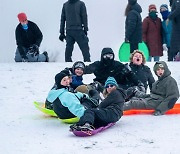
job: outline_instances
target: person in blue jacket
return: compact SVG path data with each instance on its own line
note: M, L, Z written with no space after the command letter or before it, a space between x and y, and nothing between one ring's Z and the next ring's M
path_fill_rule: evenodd
M78 92L74 93L70 91L69 90L71 80L69 76L62 71L60 73L56 74L55 78L55 82L57 86L57 88L52 88L48 94L47 101L51 103L53 103L53 109L54 111L60 119L66 119L70 118L77 117L79 118L83 116L86 109L89 108L96 107L98 103L99 102L92 98L91 98L86 94L85 94Z
M160 12L162 16L163 20L162 22L163 36L163 50L167 51L168 53L168 61L173 61L173 54L170 49L170 42L171 36L172 26L172 22L170 19L168 23L167 21L168 17L170 13L168 7L168 5L166 4L162 4L160 7Z

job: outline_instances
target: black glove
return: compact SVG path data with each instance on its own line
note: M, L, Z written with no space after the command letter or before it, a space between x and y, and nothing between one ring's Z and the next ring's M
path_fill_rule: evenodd
M62 32L59 37L59 40L63 42L64 42L65 37L66 38L64 34Z
M39 47L35 44L31 45L28 49L28 54L35 54L35 55L39 54Z
M87 36L87 32L88 31L84 30L85 35Z
M142 92L146 92L144 85L142 82L139 82L138 85L138 90Z
M137 86L133 86L135 87L131 87L126 90L127 95L126 99L128 100L135 96L135 94L138 90Z
M125 43L129 43L130 42L129 39L125 38Z
M131 72L131 68L128 64L127 62L125 65L124 63L124 67L121 72L123 74L127 74Z

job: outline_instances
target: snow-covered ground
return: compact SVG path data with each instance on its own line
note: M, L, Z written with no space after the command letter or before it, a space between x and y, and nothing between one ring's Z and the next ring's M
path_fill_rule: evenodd
M105 154L113 153L118 154L118 153L125 154L137 154L141 153L146 154L179 154L180 149L179 144L180 146L180 127L179 123L180 119L180 115L165 115L156 117L151 115L145 115L123 116L117 124L104 132L91 137L82 138L76 137L69 132L69 125L62 123L58 119L46 116L35 108L32 101L44 101L50 89L54 83L54 77L57 72L68 66L72 66L72 63L1 63L0 68L1 75L0 78L0 105L1 109L0 120L0 153L5 154L70 154L99 153L103 152ZM178 63L172 62L168 64L173 76L177 81L180 88L180 71L177 67ZM94 75L84 75L84 83L91 83ZM154 63L152 62L147 64L151 69Z

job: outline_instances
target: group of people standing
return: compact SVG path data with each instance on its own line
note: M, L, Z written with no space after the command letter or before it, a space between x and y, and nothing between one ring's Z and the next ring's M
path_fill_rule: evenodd
M179 42L180 42L179 38L180 34L179 26L180 14L179 16L180 8L179 4L180 5L178 0L170 0L171 12L170 12L167 4L162 4L160 7L160 12L162 16L163 21L158 17L157 13L157 8L155 4L153 4L149 5L148 12L149 12L148 16L143 19L143 21L142 21L140 13L142 12L141 6L137 3L137 0L128 0L128 4L126 8L125 14L126 18L125 26L125 42L129 42L130 44L130 49L131 53L136 49L138 49L138 44L142 42L143 41L145 42L149 50L149 56L150 54L148 61L151 61L153 57L155 61L159 61L160 57L163 56L163 50L167 51L168 55L168 61L172 61L176 60L176 56L180 50Z

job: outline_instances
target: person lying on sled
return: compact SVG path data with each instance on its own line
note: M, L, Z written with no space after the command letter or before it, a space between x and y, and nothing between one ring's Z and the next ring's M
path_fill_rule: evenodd
M124 112L125 110L134 109L153 109L155 110L153 114L156 116L161 115L162 115L168 110L173 108L175 104L179 97L179 92L176 80L171 76L171 73L167 65L164 61L158 61L160 62L156 62L153 68L154 71L158 78L159 79L152 84L152 88L150 94L146 94L142 92L135 88L128 92L130 96L135 95L130 100L124 103Z
M99 108L90 108L86 110L85 111L83 115L80 119L78 123L75 124L70 126L70 131L76 130L80 131L82 130L86 131L90 130L90 131L94 129L99 127L108 125L110 123L114 123L116 122L122 117L123 113L123 105L125 101L126 94L124 90L119 88L115 78L109 76L105 83L105 92L107 97L102 101L98 107Z
M69 91L69 90L71 79L68 74L67 74L63 71L59 72L61 73L56 74L55 78L55 82L57 86L56 88L51 89L49 93L48 92L47 100L48 102L53 103L53 109L54 111L60 119L67 119L77 117L79 118L83 116L86 109L96 107L98 106L98 100L97 100L92 97L91 98L86 94L84 94L80 92L76 92L76 93Z

